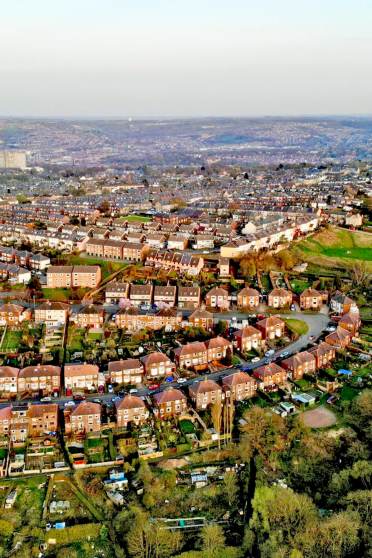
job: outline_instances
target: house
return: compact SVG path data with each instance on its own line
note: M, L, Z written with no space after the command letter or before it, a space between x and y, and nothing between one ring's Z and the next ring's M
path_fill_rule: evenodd
M0 366L0 397L8 398L16 395L18 390L18 381L19 369L14 367L8 366Z
M358 308L355 302L351 298L344 294L338 291L330 298L330 310L335 313L339 314L343 314L351 312L357 312Z
M146 244L149 246L153 248L155 247L160 249L165 248L166 244L166 237L163 233L159 232L157 233L150 233L146 235Z
M101 280L101 267L98 265L78 265L73 267L72 276L72 287L93 288L97 287Z
M325 342L321 342L318 346L309 349L309 353L313 355L316 361L316 368L320 369L321 368L327 368L331 362L335 359L335 347Z
M361 325L361 321L360 319L359 312L348 312L343 315L338 323L339 327L344 329L351 333L352 336L356 336Z
M119 401L115 403L116 408L117 422L117 426L126 428L130 422L136 424L134 425L139 425L145 422L149 416L148 410L143 400L139 397L129 394Z
M206 298L206 306L210 308L216 308L222 310L228 310L230 305L228 292L224 289L220 287L214 287L207 293Z
M81 265L82 266L50 266L47 270L47 288L67 288L74 287L93 288L97 287L101 280L101 268L97 265L90 266L90 265L85 266Z
M194 248L199 250L206 249L213 249L214 247L214 241L215 239L213 235L205 234L196 234L195 237L195 241Z
M188 320L190 324L194 327L202 328L208 331L212 330L214 322L213 314L203 309L197 309L189 316Z
M144 371L143 367L139 359L131 359L112 361L108 363L108 371L111 383L116 384L128 384L137 385L142 383Z
M58 429L58 404L46 404L30 405L28 409L28 434L30 437L34 437L46 435L52 432L55 433Z
M132 304L136 306L145 305L149 306L152 304L153 292L153 284L146 284L144 285L131 285L130 291L130 295L129 297Z
M241 352L248 352L253 349L258 350L262 347L262 332L252 326L247 326L235 332L234 333L234 340L237 347Z
M302 378L304 374L315 374L316 370L316 360L315 356L311 353L307 351L303 351L292 356L282 361L281 366L289 372L289 376L294 380L297 380Z
M48 268L47 273L47 288L70 288L72 285L72 274L73 266L59 266L53 265Z
M99 369L97 365L93 364L66 364L64 368L64 379L65 389L73 392L77 390L79 391L83 390L94 391L98 391L99 381Z
M186 249L188 245L188 237L186 236L182 236L178 234L171 234L168 239L167 244L167 248L170 250L178 250L182 251Z
M42 303L35 308L34 315L35 323L44 323L48 325L54 326L58 326L62 325L66 323L69 312L69 305L60 302L45 301L47 302Z
M168 418L173 416L180 415L187 411L187 399L183 392L178 389L172 388L168 388L154 395L153 399L155 406L154 412L156 417L163 418Z
M237 304L238 308L254 308L258 307L260 300L260 293L255 289L249 287L245 287L238 293L237 298Z
M219 403L223 400L224 396L222 389L215 381L209 379L205 379L194 383L190 385L189 390L189 394L191 399L197 410L203 410L210 406L214 404Z
M311 288L307 288L301 293L300 298L300 305L301 309L319 310L323 303L323 296L320 292L316 290Z
M255 369L253 374L256 379L261 383L262 383L264 388L269 387L276 385L278 386L282 385L286 382L287 376L287 372L277 364L272 362L272 363L259 367Z
M182 314L178 312L175 308L161 308L160 310L148 309L147 310L134 307L120 309L116 315L115 321L118 328L123 329L129 332L134 332L143 329L159 330L163 328L167 331L173 331L181 327L182 319Z
M178 289L178 307L186 309L197 309L200 305L201 290L199 286L187 287L180 286Z
M158 306L165 305L171 306L175 306L176 302L177 288L178 287L169 285L165 286L160 286L156 285L154 289L154 304Z
M105 290L105 302L109 304L118 304L123 299L129 299L129 289L130 287L128 283L124 283L116 281L112 281L106 285Z
M276 336L277 338L284 336L285 326L285 322L277 316L270 316L257 322L256 326L261 332L264 339L274 340Z
M289 291L283 288L275 288L268 294L268 306L275 308L282 308L288 306L292 303L292 292Z
M239 371L224 377L222 380L223 389L224 389L226 397L231 399L235 401L239 401L250 398L255 396L257 388L257 384L255 380L245 372Z
M20 370L18 377L18 393L21 394L28 392L34 395L48 396L54 393L59 393L61 386L61 371L60 367L51 365L43 365L39 364L36 366L29 366Z
M348 346L351 342L352 334L347 330L342 327L337 327L336 331L329 334L325 337L325 342L335 347L335 349L342 349Z
M178 368L192 368L196 370L200 370L206 368L208 364L208 352L205 342L196 341L195 342L189 343L180 347L175 350L175 357Z
M89 432L100 432L101 428L101 406L100 404L87 401L83 401L72 409L68 408L64 410L65 420L65 430L66 434L85 434Z
M209 339L206 343L207 348L208 352L208 362L212 362L219 361L223 359L231 360L233 349L232 343L226 339L218 335L217 337Z
M88 328L92 327L95 328L99 328L104 322L104 309L93 304L88 304L81 309L78 313L74 315L73 319L80 327L84 328Z
M147 248L148 247L140 242L123 242L123 259L128 261L135 262L140 262L144 260Z
M31 310L20 305L16 304L8 303L4 303L0 308L0 325L17 326L25 320L30 320L31 316Z
M58 427L58 405L53 403L49 404L40 404L18 403L11 406L5 407L0 410L0 435L6 436L14 443L22 443L26 441L27 437L37 437L46 435L57 432Z
M169 376L173 374L175 370L175 366L171 360L163 353L159 352L154 352L140 358L144 368L144 372L146 376L149 380L157 378L161 378L165 376Z
M218 263L219 275L221 278L225 278L230 276L231 272L230 267L230 259L225 257L220 257Z

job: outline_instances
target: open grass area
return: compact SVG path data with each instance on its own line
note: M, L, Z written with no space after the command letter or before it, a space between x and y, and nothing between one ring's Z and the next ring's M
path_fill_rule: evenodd
M290 284L294 293L299 294L301 293L311 285L307 281L303 279L291 278L290 280Z
M92 257L87 257L76 255L69 255L68 258L67 265L100 265L102 274L102 279L106 279L110 275L116 271L123 269L128 265L122 262L111 261Z
M131 214L129 215L120 217L120 220L129 222L143 222L143 223L152 221L151 220L151 217L142 215L135 214Z
M308 330L308 325L304 321L297 319L292 318L288 318L284 320L288 329L293 333L294 333L300 336L306 334Z
M339 268L352 267L356 261L365 261L368 270L372 272L372 234L360 231L352 231L335 227L329 227L294 245L290 250L302 260L323 267Z
M15 351L17 350L19 346L21 341L22 333L21 331L17 331L7 330L4 340L1 346L1 350L4 351Z
M49 300L52 301L63 302L67 302L70 300L71 296L71 289L61 288L43 288L42 290L44 298Z
M67 349L71 352L79 352L84 350L82 345L84 337L85 331L84 329L78 328L74 326L70 326L68 330L67 345Z

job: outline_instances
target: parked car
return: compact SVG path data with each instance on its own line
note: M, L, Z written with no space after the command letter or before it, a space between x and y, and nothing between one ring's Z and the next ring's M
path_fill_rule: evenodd
M149 387L149 390L152 391L159 389L160 385L161 384L153 383L155 384L151 384Z
M84 401L86 399L85 395L81 394L76 394L73 399L75 400L73 401Z
M75 402L71 400L66 402L65 402L64 406L67 407L76 405L75 404Z
M179 378L178 381L178 383L183 383L187 382L187 379L185 378Z
M130 389L129 392L130 394L134 394L138 393L138 389L134 388Z
M251 363L255 363L260 361L260 358L259 357L255 357L251 359Z
M39 400L42 402L51 402L52 400L52 398L47 396L42 398Z

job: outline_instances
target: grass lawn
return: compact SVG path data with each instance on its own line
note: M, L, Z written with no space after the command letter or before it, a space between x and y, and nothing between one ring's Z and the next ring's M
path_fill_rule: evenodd
M340 394L341 400L346 401L350 401L357 397L360 392L360 391L356 389L346 385L344 385L341 390Z
M126 216L120 216L122 217L118 218L124 222L126 221L129 222L142 222L144 223L149 222L151 221L151 217L142 215L135 214L131 214Z
M17 331L7 330L1 349L3 351L12 351L17 350L19 346L21 341L22 333L21 331Z
M367 262L367 269L372 272L372 234L360 231L352 231L335 227L329 227L328 229L316 233L310 237L296 244L292 247L292 251L303 260L320 266L341 268L352 267L356 261L363 261Z
M76 328L75 326L70 326L68 332L67 345L67 349L71 352L79 352L84 350L82 344L85 332L85 330L80 328Z
M291 318L284 319L288 329L293 333L297 334L298 335L303 335L307 333L308 329L308 325L304 321L292 318Z
M123 269L128 265L122 262L110 261L97 258L89 257L84 257L75 255L68 256L66 264L69 265L100 265L102 274L102 279L106 279L110 275L116 271Z
M299 294L303 292L304 290L310 286L308 282L306 280L300 279L291 279L290 282L290 284L294 293Z
M181 420L179 424L180 429L183 434L189 434L195 432L195 428L192 422L188 420Z
M63 288L43 288L42 290L44 298L50 300L50 301L65 302L69 301L71 297L71 289Z

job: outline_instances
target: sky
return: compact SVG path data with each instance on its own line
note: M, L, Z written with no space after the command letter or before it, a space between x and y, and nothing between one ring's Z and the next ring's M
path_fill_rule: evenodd
M65 117L168 117L361 114L372 115L372 0L0 0L0 116Z

